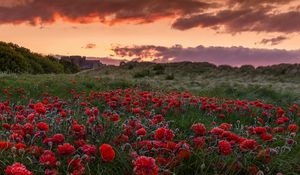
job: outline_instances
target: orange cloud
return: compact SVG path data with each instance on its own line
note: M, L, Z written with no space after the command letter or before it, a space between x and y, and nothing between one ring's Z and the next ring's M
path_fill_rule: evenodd
M0 24L5 24L10 23L14 24L27 23L32 25L45 24L50 24L60 20L73 23L91 23L98 22L110 25L116 25L120 23L128 23L139 24L150 23L167 18L173 21L172 28L180 30L186 30L197 27L204 28L209 28L215 30L220 30L223 32L235 33L248 31L263 32L276 32L291 33L300 31L300 12L293 6L299 5L296 0L213 0L209 1L201 0L3 0L4 2L0 7ZM282 7L287 5L287 9Z
M169 17L174 17L174 15L185 15L190 13L199 12L205 8L211 7L209 3L202 2L198 0L171 0L173 1L165 0L116 0L73 0L30 0L23 3L12 6L0 6L0 23L14 23L25 22L34 25L41 23L50 23L54 22L58 19L63 19L64 21L86 23L98 21L98 22L114 24L114 23L126 21L131 21L141 23L147 23L152 22L158 19ZM10 0L12 4L16 4L17 0Z
M91 49L96 48L96 44L90 43L86 45L85 48L86 49Z

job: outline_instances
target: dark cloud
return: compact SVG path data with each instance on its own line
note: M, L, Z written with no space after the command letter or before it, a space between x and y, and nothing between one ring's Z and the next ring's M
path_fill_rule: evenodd
M300 11L292 11L278 14L274 13L270 14L268 8L261 8L257 10L250 9L230 10L226 10L220 11L216 14L210 13L206 13L177 19L173 24L172 27L176 29L183 30L190 29L196 27L209 28L218 29L223 28L226 32L235 33L247 31L264 32L281 32L285 33L300 32Z
M263 5L282 5L287 4L295 0L228 0L227 3L229 6L233 6L235 5L246 8L255 6L255 7Z
M96 44L92 43L87 44L84 48L87 49L91 49L96 48Z
M187 30L195 27L210 28L232 33L248 31L265 32L282 32L287 33L300 31L300 12L295 0L213 0L209 1L201 0L4 0L0 5L0 24L11 23L15 24L26 23L33 25L53 23L60 20L76 23L84 23L99 22L110 25L114 25L120 23L132 23L136 24L149 23L165 18L174 20L172 27L179 30ZM285 6L290 7L284 10L280 7Z
M197 27L204 28L210 28L215 30L219 30L224 32L235 33L251 31L258 32L274 32L291 33L300 31L300 11L295 7L294 9L294 0L229 0L225 1L224 2L227 2L223 5L227 8L220 9L216 9L213 11L194 14L177 18L172 25L173 28L180 30L186 30ZM282 7L284 5L290 6L289 10L283 10Z
M109 24L114 24L120 22L149 23L162 18L173 18L178 15L184 15L192 13L201 12L202 10L211 6L211 4L197 0L171 0L173 1L165 0L33 0L23 1L27 3L16 3L20 0L5 0L11 2L11 7L7 1L6 6L0 6L0 23L13 23L17 24L26 22L35 25L41 23L52 23L60 19L71 22L84 23L88 23L96 21Z
M265 44L269 44L273 46L273 45L277 45L281 43L285 40L289 38L285 36L278 36L278 37L266 39L266 38L261 40L259 43L262 44L267 45Z
M112 49L116 56L123 57L132 57L136 58L147 59L151 58L153 61L160 62L179 62L183 61L202 62L210 62L219 65L224 64L228 64L236 66L247 64L251 64L255 66L276 64L283 63L300 63L300 50L295 50L291 51L275 49L261 49L238 47L206 47L202 46L192 47L185 48L180 45L176 45L172 47L168 47L149 45L143 46L135 46L125 47L117 46Z

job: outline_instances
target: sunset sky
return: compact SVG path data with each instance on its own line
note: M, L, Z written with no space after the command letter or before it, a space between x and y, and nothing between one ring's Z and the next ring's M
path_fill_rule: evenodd
M218 64L229 64L237 66L244 64L265 65L284 63L300 63L300 0L192 0L0 0L0 41L12 42L28 48L35 52L46 54L69 55L79 55L91 57L100 57L106 63L115 63L112 59L144 60L161 62L182 61L206 61Z

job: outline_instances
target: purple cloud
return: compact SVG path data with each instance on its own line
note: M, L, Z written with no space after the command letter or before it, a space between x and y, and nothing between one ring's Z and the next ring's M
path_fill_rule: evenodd
M276 37L267 39L265 38L263 39L258 43L266 45L267 44L269 44L273 46L273 45L277 45L283 42L283 41L288 39L288 37L282 36L280 36Z
M151 58L154 62L179 62L183 61L202 62L208 62L213 63L219 65L225 64L229 64L234 66L238 66L242 65L249 64L256 66L277 64L284 63L300 63L300 50L292 50L292 51L276 49L255 49L240 47L205 47L201 45L196 47L189 47L185 48L180 45L176 45L172 47L168 47L149 45L143 45L141 46L131 46L123 47L119 46L112 48L116 56L127 58L139 58L142 60Z

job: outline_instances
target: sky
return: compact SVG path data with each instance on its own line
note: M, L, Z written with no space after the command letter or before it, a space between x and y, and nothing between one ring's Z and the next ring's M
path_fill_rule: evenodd
M300 0L161 0L0 0L0 41L12 42L41 54L64 55L79 55L96 58L108 64L118 64L120 60L129 60L163 62L176 62L180 61L209 62L219 65L226 64L237 66L245 64L251 64L255 66L285 63L300 63Z

